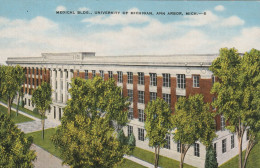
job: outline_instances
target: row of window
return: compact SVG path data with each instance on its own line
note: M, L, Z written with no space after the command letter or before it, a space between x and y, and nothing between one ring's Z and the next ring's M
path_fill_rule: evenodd
M145 95L144 91L138 91L138 103L142 103L146 102L144 101L145 99ZM163 98L170 106L171 102L171 94L169 94L163 93ZM127 96L129 97L129 101L132 102L133 100L133 90L129 89L127 89ZM157 96L157 92L150 92L150 101L156 100Z
M41 70L43 69L41 68L39 69L38 67L34 68L35 67L30 68L29 66L28 68L26 66L24 69L24 73L27 74L27 69L28 69L28 73L30 74L35 72L36 69L36 74L39 74L39 71L41 76L42 74L42 72L45 74L46 74L46 70L44 67L44 71Z
M186 88L186 83L185 74L177 74L177 88L182 88L182 89ZM171 87L171 75L167 73L164 73L162 74L163 78L163 87ZM157 86L157 74L155 73L151 73L149 74L150 78L150 85L153 86ZM138 72L138 84L143 85L144 85L145 81L144 72ZM193 87L201 87L199 86L199 82L200 76L199 75L193 75ZM133 72L127 72L127 83L129 84L133 84ZM123 72L121 71L117 71L117 82L119 83L123 83ZM113 78L113 71L108 71L109 78ZM99 71L101 77L104 79L104 71L102 70ZM85 70L85 79L87 79L89 78L88 74L88 70ZM92 77L95 77L96 75L96 71L94 70L92 70ZM79 74L79 71L78 72Z
M142 128L138 128L138 140L140 141L144 141L145 139L144 132L146 131ZM169 149L171 149L171 141L170 136L168 133L165 137L166 144L165 142L164 148ZM200 157L200 145L197 143L195 143L194 146L194 156ZM127 134L129 138L132 133L133 135L133 126L128 125L127 128ZM177 144L177 152L181 153L181 144L179 141Z

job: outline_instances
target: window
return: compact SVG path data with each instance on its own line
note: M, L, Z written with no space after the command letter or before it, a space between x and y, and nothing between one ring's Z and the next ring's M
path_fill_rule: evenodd
M197 143L195 143L194 146L194 156L200 157L200 148L199 150L200 145Z
M177 152L181 153L181 144L179 140L177 143Z
M157 74L155 73L150 73L150 85L155 86L157 86Z
M157 97L157 93L155 92L150 92L150 101L156 100Z
M60 85L61 90L63 90L63 80L62 82L61 80Z
M63 71L60 71L60 77L63 78Z
M34 85L35 81L34 77L33 79L32 77L32 85Z
M142 72L138 72L138 84L143 85L144 85L144 73Z
M33 66L32 70L32 74L34 74L35 73L34 68Z
M87 81L88 77L88 70L85 70L85 77L84 77Z
M171 85L170 78L170 74L162 74L163 76L163 86L166 87L170 87Z
M25 97L24 104L27 105L27 99ZM26 88L26 90L27 90L27 89Z
M214 85L215 81L215 76L212 75L212 87Z
M144 129L140 128L138 128L138 140L143 141L144 141Z
M217 157L217 143L214 143L214 149Z
M171 96L172 95L163 93L163 97L164 101L166 101L169 105L170 107L171 103Z
M212 102L213 104L216 99L214 96L212 99ZM216 107L212 105L212 110L216 110Z
M164 148L169 149L170 149L170 135L168 133L165 138L166 144L165 143Z
M113 78L113 72L112 71L108 71L109 77L109 78Z
M96 75L96 70L92 70L92 77L93 79Z
M177 74L177 88L181 88L182 89L186 88L186 83L185 74Z
M221 130L224 131L225 129L225 119L223 115L221 115Z
M123 72L121 71L119 71L117 72L118 76L118 83L122 83L123 81Z
M223 139L222 142L222 153L225 153L226 151L226 139Z
M69 71L66 70L66 78L68 78Z
M28 69L28 72L30 75L31 71L30 66Z
M129 108L128 117L128 119L133 119L133 108Z
M144 110L140 109L138 109L138 117L140 122L144 122L145 120L144 114Z
M36 75L37 75L39 71L38 72L38 68L36 68Z
M130 135L133 134L133 126L128 125L127 127L128 127L127 131L128 133L128 137L132 136Z
M55 85L56 91L57 89L57 82L56 80Z
M200 87L199 84L199 75L194 75L193 78L193 87Z
M127 89L128 97L129 97L129 101L132 102L133 100L133 90Z
M54 107L54 119L56 119L56 107Z
M133 84L133 72L127 72L128 78L128 84Z
M59 108L59 120L61 120L61 108Z
M231 149L235 148L234 147L234 135L231 135Z
M36 84L38 87L39 83L39 82L40 81L36 80Z
M144 103L144 91L138 91L138 103Z
M29 98L28 101L28 106L30 106L30 102L31 103Z
M100 75L104 80L104 71L102 70L100 70Z

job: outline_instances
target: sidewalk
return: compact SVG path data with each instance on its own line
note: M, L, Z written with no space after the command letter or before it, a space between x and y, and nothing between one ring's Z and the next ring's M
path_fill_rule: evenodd
M125 155L124 158L130 160L139 164L146 167L150 168L154 168L154 165L152 164L137 158L133 156ZM159 166L158 168L160 168Z

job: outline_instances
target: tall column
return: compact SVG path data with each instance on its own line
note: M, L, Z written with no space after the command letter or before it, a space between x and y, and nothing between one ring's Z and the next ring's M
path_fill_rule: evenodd
M71 83L72 73L70 69L68 69L68 77L69 89L71 88L70 83ZM68 97L70 100L71 96L68 91L68 95L69 95Z
M66 72L63 68L63 103L66 103L67 100L65 99L67 98L66 93Z
M58 96L57 101L60 102L61 102L61 72L60 68L57 72L57 98Z
M52 100L55 101L57 101L55 99L56 85L55 87L56 81L56 72L55 74L56 70L54 69L53 68L51 72L52 74L52 91L53 89L52 94Z

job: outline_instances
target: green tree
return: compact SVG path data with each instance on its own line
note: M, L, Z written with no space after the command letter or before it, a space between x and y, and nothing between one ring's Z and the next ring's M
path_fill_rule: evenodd
M218 164L216 156L216 152L213 148L212 145L209 145L206 150L206 155L205 164L205 168L218 168Z
M0 140L1 138L0 145L0 167L23 167L30 168L34 167L32 163L32 161L34 161L36 157L35 152L30 150L30 147L32 143L32 137L26 138L24 133L20 131L11 120L10 118L5 115L0 113Z
M128 139L128 143L127 141L130 153L131 155L131 153L134 149L136 145L136 140L134 134L132 133Z
M214 85L211 92L217 95L217 99L213 104L217 109L217 113L222 114L228 120L229 124L228 128L231 132L235 132L238 138L239 166L240 168L246 166L247 159L250 152L255 145L259 141L260 118L260 85L260 51L253 49L248 53L246 53L241 57L235 48L230 49L224 48L220 50L220 56L215 60L214 60L210 69L219 80ZM243 164L242 157L242 142L245 131L250 127L249 134L249 139L245 156L244 162Z
M0 91L3 96L7 99L8 111L8 112L9 117L11 113L11 109L13 101L18 92L21 90L21 85L23 84L25 77L25 75L21 66L17 65L15 67L11 66L2 66L1 71L1 80Z
M146 119L145 124L146 136L149 140L149 146L154 147L155 149L155 158L154 167L157 168L158 166L159 160L159 156L160 148L164 147L164 146L166 142L165 138L167 133L168 133L172 126L171 120L172 114L171 116L171 111L168 104L162 99L161 98L157 98L157 99L153 101L148 103L147 107L145 109Z
M176 129L173 134L173 138L175 142L180 142L181 146L181 153L180 168L183 168L184 159L187 152L191 145L192 145L197 141L199 141L206 146L211 145L212 140L216 137L215 130L215 123L214 118L215 114L210 111L209 104L205 104L203 100L203 95L196 94L187 98L183 97L179 98L175 106L175 113L173 116L173 125Z
M52 92L51 91L51 87L49 83L43 82L41 84L37 89L33 91L32 98L32 103L35 105L39 112L41 116L42 130L42 139L44 139L44 130L45 118L45 114L46 110L50 107L50 105L52 102L51 96Z
M128 121L127 116L128 113L127 108L129 104L126 98L122 97L121 92L121 88L116 86L114 80L103 81L102 77L96 77L92 80L87 80L79 78L72 79L71 88L69 91L71 99L67 101L67 105L64 109L63 117L61 121L61 126L59 126L56 133L52 139L56 146L61 149L62 157L66 163L73 167L110 167L122 161L124 155L128 150L126 145L122 145L118 140L116 136L115 130L121 130L123 126L125 126Z

